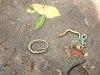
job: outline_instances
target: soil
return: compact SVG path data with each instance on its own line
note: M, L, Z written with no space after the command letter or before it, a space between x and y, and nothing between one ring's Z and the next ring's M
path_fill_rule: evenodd
M72 65L79 62L83 59L86 59L86 62L82 65L84 65L86 70L88 71L89 75L100 75L100 32L100 21L99 6L100 1L92 0L35 0L35 2L31 0L0 0L0 75L67 75L67 72ZM34 30L34 24L37 19L40 15L37 13L31 15L26 12L26 10L29 6L29 5L33 3L39 3L41 4L54 6L58 9L62 16L51 19L47 18L44 27L39 30L38 31ZM87 41L86 39L87 44L86 48L82 49L83 53L88 53L88 56L87 56L83 58L78 57L71 54L71 58L70 56L69 58L64 47L66 46L70 46L72 42L72 40L76 40L78 38L76 34L70 33L66 34L65 36L59 37L58 38L58 34L63 33L63 32L68 29L72 29L78 31L82 34L87 34L88 36ZM28 49L28 43L35 39L43 39L48 41L49 45L49 49L46 53L40 54L35 54L31 53ZM74 73L73 75L78 75Z

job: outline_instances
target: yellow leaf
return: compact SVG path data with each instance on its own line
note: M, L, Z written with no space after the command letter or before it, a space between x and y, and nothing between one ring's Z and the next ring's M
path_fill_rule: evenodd
M57 8L56 8L52 6L45 5L37 4L32 4L33 7L35 11L39 13L41 15L46 14L44 15L48 18L53 18L59 16L60 16L60 14Z

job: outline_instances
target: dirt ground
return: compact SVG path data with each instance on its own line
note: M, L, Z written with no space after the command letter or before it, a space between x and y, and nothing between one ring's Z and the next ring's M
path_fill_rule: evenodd
M42 29L38 30L39 31L34 30L34 24L37 19L40 16L37 13L33 15L28 14L26 11L30 4L34 2L34 1L30 0L0 0L0 75L67 75L67 72L72 65L79 62L83 59L86 59L86 62L83 64L90 75L100 75L100 32L100 15L99 13L100 9L99 5L100 1L98 0L35 0L35 4L36 3L37 3L54 6L58 9L61 14L61 16L56 18L50 19L46 19L46 22ZM78 31L82 34L84 34L84 33L88 35L87 43L87 47L83 49L83 52L89 54L85 58L81 58L77 57L72 54L69 58L65 50L64 46L70 46L72 40L76 40L78 38L76 34L70 33L62 37L58 37L58 34L62 33L67 29L72 29ZM45 53L41 54L35 54L31 53L28 49L28 42L34 40L35 39L43 39L48 41L49 43L49 49L50 50ZM33 63L34 67L29 68ZM71 75L76 75L75 73Z

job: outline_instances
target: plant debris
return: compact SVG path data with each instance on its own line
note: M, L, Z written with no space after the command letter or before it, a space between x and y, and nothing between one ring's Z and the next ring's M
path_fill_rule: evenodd
M0 42L0 45L3 45L3 42Z
M34 68L34 62L30 62L30 70L32 71Z
M84 57L84 54L78 50L74 49L72 49L72 53L76 56L80 57Z
M29 7L26 11L28 12L26 13L33 14L36 12L40 14L41 15L35 23L34 28L36 30L41 29L44 25L46 18L53 18L59 16L60 16L60 14L57 8L56 8L52 6L45 5L39 4L34 4L30 5L35 9L33 10L32 11Z
M12 52L15 53L16 52L16 48L12 48Z
M86 66L84 65L82 65L85 70Z
M36 22L34 26L34 29L37 30L43 27L46 19L45 16L45 14L44 14L40 16Z
M48 51L48 42L46 40L38 39L34 39L36 40L32 40L28 45L29 52L30 51L33 53L37 53L38 54L43 53ZM36 50L35 51L32 47L33 43L35 43L36 42L42 42L46 43L47 46L44 48L40 48Z
M89 24L86 18L85 20L86 24L89 25Z
M88 56L88 53L86 53L85 52L84 57Z
M86 61L85 59L80 62L74 65L68 70L67 75L70 75L70 73L73 69L74 71L74 68L78 67ZM82 73L80 74L82 75ZM80 73L80 72L79 71L79 73Z
M63 36L69 32L71 32L77 34L78 34L78 39L76 41L72 41L71 45L70 49L71 48L72 53L76 56L80 57L84 57L84 53L83 55L82 51L79 51L83 49L82 48L86 47L86 43L87 35L86 34L82 34L82 37L80 33L80 32L70 29L68 29L63 33L58 35L58 37L59 37ZM69 58L71 54L70 54L69 50L66 49L66 51L68 55ZM86 57L88 55L87 53ZM74 46L74 44L75 44L75 45Z
M59 75L62 75L62 71L58 69L57 70L59 73Z
M21 65L27 62L27 60L23 59L25 57L21 56L18 58L20 58L19 62L20 60L20 65Z
M17 72L15 71L13 71L13 75L17 75Z
M82 67L84 66L80 66L78 71L78 75L89 75L87 71Z
M80 33L78 31L70 30L72 29L68 29L63 33L58 35L59 37L63 36L69 32L71 32L77 34L78 34L79 39L80 37Z
M64 33L58 35L58 37L59 37L63 36L69 32L71 32L77 34L78 34L78 39L81 37L79 32L71 29L67 29ZM73 47L73 44L77 43L78 40L77 40L73 42L72 41L71 48Z
M25 26L30 29L31 25L29 23Z
M92 66L91 69L94 69L95 67L96 66Z
M70 54L71 49L69 47L65 46L64 48L66 49L66 54L67 52L68 57L71 57L71 52Z
M78 44L76 44L75 47L77 50L81 50L81 46Z
M26 13L33 14L35 13L35 11L28 8L26 11L28 12Z
M36 12L37 12L41 15L45 14L46 16L46 18L53 18L59 16L60 16L60 14L57 8L56 8L52 6L45 5L39 4L32 4L33 7Z
M9 62L5 62L4 65L4 67L10 66L10 63Z
M78 43L82 48L86 47L86 44L87 34L82 34L82 36L78 39Z

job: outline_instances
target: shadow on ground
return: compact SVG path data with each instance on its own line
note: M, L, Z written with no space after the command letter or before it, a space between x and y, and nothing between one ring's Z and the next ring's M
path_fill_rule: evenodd
M83 48L84 53L88 52L89 54L86 58L85 56L86 61L87 62L83 64L87 67L86 68L90 75L99 75L100 73L100 45L99 47L100 41L100 28L100 23L98 19L98 15L96 11L96 8L94 4L91 0L36 0L35 2L37 3L49 5L54 6L58 8L61 14L61 17L59 17L51 19L47 19L44 27L41 29L37 31L34 30L34 24L37 19L39 16L39 14L29 15L26 11L26 10L32 1L28 0L0 0L1 1L0 6L0 42L3 42L3 45L0 45L0 75L15 75L15 73L17 73L16 75L60 75L59 73L59 69L62 73L62 75L66 75L67 72L70 67L74 64L83 59L72 55L69 59L65 51L64 46L68 46L70 45L72 40L74 40L78 38L77 35L70 33L62 37L57 37L58 34L64 32L65 30L70 28L71 29L78 31L82 34L85 33L88 35L87 46L84 50ZM48 52L41 54L32 54L27 48L29 40L30 41L34 39L44 39L48 41L50 50ZM34 62L34 68L31 72L30 67L30 62ZM16 52L15 53L11 50L14 48L16 48ZM85 20L86 18L87 20L89 25L88 26ZM92 69L90 68L94 66L96 67ZM25 61L22 63L20 62Z

